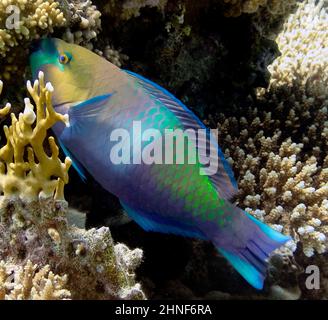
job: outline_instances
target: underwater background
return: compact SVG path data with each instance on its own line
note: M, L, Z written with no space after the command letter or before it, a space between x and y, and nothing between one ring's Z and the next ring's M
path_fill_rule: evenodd
M328 295L327 235L328 229L328 1L240 0L105 0L82 1L78 0L45 1L5 0L0 2L0 107L1 126L0 173L0 299L326 299ZM250 287L209 242L144 231L127 217L116 198L107 192L91 177L84 183L58 148L53 138L48 139L47 132L56 122L68 120L53 110L51 103L52 88L39 79L38 85L26 86L26 81L32 78L28 60L30 47L33 40L50 35L86 47L119 67L138 73L166 88L187 105L209 128L219 128L219 144L233 170L239 186L236 204L278 231L291 236L292 240L274 253L270 260L264 291L258 291ZM308 286L309 270L319 269L319 280ZM45 105L47 113L42 112Z

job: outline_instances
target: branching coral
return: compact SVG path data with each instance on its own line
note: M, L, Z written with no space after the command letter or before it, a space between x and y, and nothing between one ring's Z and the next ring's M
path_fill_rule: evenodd
M48 1L40 0L33 1L21 0L6 0L0 2L0 55L5 56L7 52L11 50L11 48L18 45L22 39L33 39L40 36L40 30L46 30L49 32L53 32L53 27L58 26L63 26L65 23L65 19L63 14L58 7L59 7L59 3L53 0L46 0ZM15 6L19 11L19 20L17 23L17 29L14 25L11 29L6 28L6 22L8 22L12 10L8 10L9 6Z
M11 74L18 71L17 62L18 57L16 48L21 47L44 34L48 34L53 32L55 27L63 27L66 23L63 13L59 8L59 3L54 0L38 0L34 1L22 0L5 0L0 2L0 57L6 57L6 63L3 64L1 72L5 79L9 79ZM19 14L14 18L13 13Z
M66 30L63 36L63 39L68 42L73 43L84 46L91 50L93 49L92 41L96 39L98 34L101 29L101 12L97 10L96 6L94 6L90 0L83 1L74 0L67 2L67 13L70 17L69 21L70 25Z
M271 85L274 87L285 85L299 85L307 89L318 91L310 94L320 96L323 92L327 92L328 80L328 26L327 0L322 0L318 1L312 0L307 0L299 3L297 11L288 18L284 25L283 31L279 34L276 40L282 55L274 62L270 68L272 75Z
M24 198L35 199L39 196L48 197L54 195L56 199L63 199L63 185L68 182L68 170L71 164L70 158L66 158L65 163L61 163L59 157L59 150L52 136L48 140L51 152L51 156L48 156L43 146L47 131L50 128L58 121L62 121L68 124L68 117L55 112L51 102L53 89L49 83L45 87L43 74L40 74L39 81L35 81L33 88L30 82L27 86L36 106L36 113L35 115L34 108L29 99L25 99L25 109L23 113L19 114L18 120L12 113L12 124L9 128L5 125L4 129L7 140L7 144L0 149L0 190L6 196L18 194ZM25 158L27 152L27 162Z
M71 163L68 157L63 164L58 157L58 148L52 136L48 140L52 156L47 155L44 148L47 130L57 121L69 122L67 116L56 113L51 103L51 94L53 90L50 84L44 84L44 75L40 73L33 86L28 82L27 87L36 105L36 113L29 99L25 99L25 111L17 117L11 116L12 124L9 128L5 127L7 143L0 151L0 157L2 162L0 182L3 193L0 199L0 260L6 261L2 264L2 282L6 282L4 275L4 264L14 265L17 272L17 282L12 290L4 285L0 288L2 295L17 298L67 298L70 291L72 298L123 299L145 299L144 293L135 281L134 269L141 263L142 253L140 249L130 250L123 244L114 245L109 229L105 228L85 230L68 224L67 216L69 212L63 196L63 188L68 179L67 173ZM21 291L19 283L31 280L35 289L30 293ZM39 271L32 278L32 272ZM53 274L66 276L60 277Z
M65 287L67 283L67 275L62 276L56 275L51 271L49 265L42 267L39 271L37 265L33 265L29 259L24 267L7 264L3 261L0 262L0 300L61 300L70 298L70 292Z
M219 116L220 142L239 179L240 192L239 199L240 205L246 207L254 214L283 231L292 235L296 241L300 240L305 255L312 256L315 251L322 253L328 249L328 155L328 123L327 112L328 102L327 79L327 20L328 16L322 0L317 4L311 0L299 4L297 12L291 16L277 40L283 55L272 64L272 78L269 90L259 92L257 107L238 111L243 115L239 118Z
M250 109L248 118L244 117L238 120L234 118L223 120L219 126L221 133L220 143L225 146L229 146L225 153L239 177L240 192L239 197L239 204L258 217L273 225L281 231L292 235L296 241L301 240L305 254L311 256L315 250L321 253L327 249L328 223L328 191L327 180L328 174L327 163L328 157L323 164L320 157L306 155L303 143L293 143L290 138L284 138L285 133L280 130L279 114L272 115L268 112L260 112ZM274 133L269 134L273 128Z

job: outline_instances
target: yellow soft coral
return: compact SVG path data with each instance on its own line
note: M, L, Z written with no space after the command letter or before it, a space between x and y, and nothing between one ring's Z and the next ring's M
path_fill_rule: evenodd
M55 112L51 102L53 89L50 83L44 84L44 75L40 71L39 80L35 81L33 85L28 81L27 88L34 101L36 108L36 114L34 111L34 106L27 97L25 100L25 108L24 112L19 114L18 119L14 114L10 114L12 123L10 127L4 126L4 130L7 141L6 145L0 149L0 188L4 195L18 195L23 198L34 199L39 196L46 197L50 197L54 195L56 199L64 199L63 190L64 186L68 181L68 173L71 163L71 159L67 158L63 164L59 158L59 150L53 137L48 138L51 154L49 157L44 148L44 144L47 134L47 130L53 126L57 121L64 121L68 126L68 117ZM8 112L9 104L2 110L2 114Z

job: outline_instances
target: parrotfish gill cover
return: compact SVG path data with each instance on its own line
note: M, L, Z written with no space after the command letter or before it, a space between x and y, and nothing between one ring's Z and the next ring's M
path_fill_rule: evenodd
M121 147L133 151L127 154L131 161L115 165L110 160L111 151L118 143L108 138L117 129L123 129L132 135L133 122L140 121L143 133L148 129L156 129L162 134L167 129L197 130L206 128L201 122L185 105L166 90L154 83L134 73L122 70L87 49L56 39L42 39L33 46L30 60L34 79L40 71L44 72L46 80L51 82L55 88L53 102L57 112L69 113L70 127L66 128L62 125L55 126L54 131L64 151L72 157L76 168L82 176L86 170L107 190L118 197L124 209L143 229L147 230L198 238L211 241L217 249L246 280L257 289L262 289L266 273L267 259L272 251L284 244L289 238L274 230L234 205L228 201L237 193L237 185L230 168L217 144L215 146L215 160L219 168L214 175L200 175L200 169L204 166L199 159L195 163L169 164L130 164L136 155L128 139L121 141ZM197 147L199 141L191 141L200 158L205 157L208 150ZM161 140L155 136L151 146L160 147ZM142 148L149 146L150 142L143 142ZM175 160L178 155L176 150L174 156Z

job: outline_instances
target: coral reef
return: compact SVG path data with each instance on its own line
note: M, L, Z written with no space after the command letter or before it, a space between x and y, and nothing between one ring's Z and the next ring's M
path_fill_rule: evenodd
M328 32L326 27L328 15L326 8L322 8L324 2L307 1L299 4L297 11L290 16L277 40L282 55L271 66L272 77L269 89L259 91L257 108L251 107L246 111L240 111L241 117L225 117L222 113L219 117L220 142L239 179L240 192L239 203L258 217L263 219L278 229L292 235L296 242L300 241L305 255L311 257L315 252L322 253L327 251L328 221L328 135L327 106L328 108L327 76L328 72L327 63Z
M18 266L9 264L2 261L0 263L0 300L58 300L69 299L71 295L69 291L65 288L67 281L67 276L63 276L55 275L50 269L49 265L44 266L39 271L37 265L33 265L31 261L28 260L25 266Z
M12 74L16 74L19 70L20 60L26 61L23 57L24 50L32 40L38 38L42 35L52 33L55 27L61 27L66 24L66 20L62 11L60 10L58 1L52 0L38 0L34 1L20 0L6 0L0 2L0 56L2 60L6 58L4 63L1 68L0 73L3 78L8 80ZM17 14L16 19L12 14Z
M55 121L69 121L54 112L50 104L51 85L34 94L40 82L28 87L35 104L25 99L25 110L18 116L11 115L12 125L5 128L5 146L0 149L0 188L2 193L0 208L0 280L0 298L47 298L55 299L78 298L145 298L144 293L135 281L135 270L143 257L140 249L130 250L123 244L114 244L113 239L144 250L147 258L137 271L150 298L209 298L213 299L266 298L278 299L321 298L327 296L327 290L328 202L327 109L328 105L327 2L322 0L207 0L203 1L183 0L176 1L164 0L51 0L45 1L5 0L0 5L0 76L5 79L18 80L26 69L27 48L33 39L53 33L67 41L85 46L118 66L133 70L166 87L190 107L211 126L220 128L219 142L238 179L240 192L236 200L239 205L278 230L291 235L294 240L272 257L264 293L255 294L215 251L209 244L171 236L145 233L133 223L125 225L113 221L123 220L119 205L93 181L82 187L75 173L71 174L72 186L66 187L66 198L80 210L69 209L62 189L68 181L69 160L60 161L58 149L53 138L46 139L46 132ZM301 275L305 266L312 263L321 266L322 290L310 294L302 284ZM18 5L21 11L20 29L5 29L7 5ZM15 85L13 93L5 95L14 105L6 104L0 112L1 119L20 105L20 85ZM111 221L111 233L107 228L85 230L85 216L78 211L87 212L87 227L104 226ZM29 290L23 289L25 280L29 282ZM44 106L48 112L38 113ZM0 80L0 95L3 86Z
M65 31L63 35L63 40L83 46L91 50L93 49L93 41L96 40L97 36L101 29L101 14L99 10L94 6L90 0L83 1L74 0L70 1L65 1L66 5L65 7L69 22L69 27Z
M142 253L141 249L130 250L123 244L114 244L109 229L105 227L87 230L68 224L69 209L65 200L63 189L68 180L68 172L71 162L67 157L64 164L60 161L58 148L53 137L46 138L47 130L58 120L69 124L67 116L56 113L51 104L52 86L44 83L44 75L40 71L39 78L33 85L28 82L27 87L36 107L35 113L31 100L25 99L25 111L19 114L18 119L12 114L10 127L4 127L8 143L0 150L1 168L0 182L2 193L0 200L0 250L1 270L2 296L13 298L68 298L70 293L72 298L101 299L144 299L145 296L135 279L134 270L141 263ZM14 268L15 278L14 287L7 286L6 275L12 267ZM51 156L46 155L49 147ZM44 142L48 140L48 147ZM34 289L27 282L32 283Z

